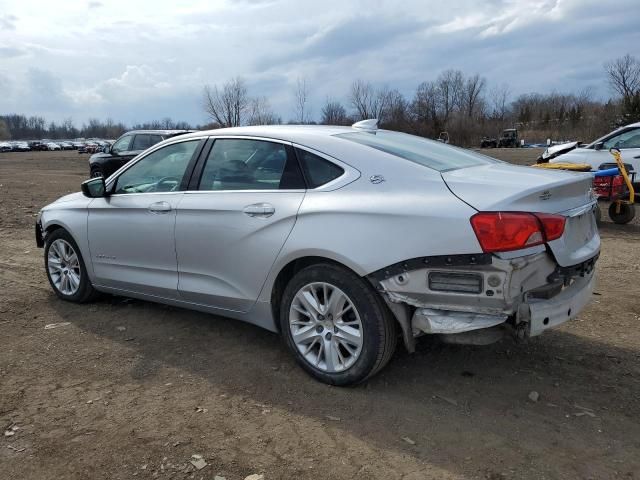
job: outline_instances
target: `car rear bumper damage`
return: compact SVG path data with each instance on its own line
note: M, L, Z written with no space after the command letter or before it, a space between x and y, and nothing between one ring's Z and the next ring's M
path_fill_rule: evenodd
M589 302L595 283L594 269L598 255L572 267L559 267L550 253L543 251L529 255L510 259L503 259L491 254L459 255L444 257L428 257L401 262L371 274L370 279L381 293L402 327L407 348L412 351L416 337L426 334L442 335L443 340L454 343L486 344L494 342L510 331L520 338L538 336L545 330L559 325L575 317Z

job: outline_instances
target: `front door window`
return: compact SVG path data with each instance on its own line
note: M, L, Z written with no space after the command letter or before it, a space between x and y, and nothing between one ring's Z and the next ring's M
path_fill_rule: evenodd
M172 144L157 150L146 156L124 172L117 179L113 193L118 194L157 192L169 192L178 190L189 163L198 145L199 139Z

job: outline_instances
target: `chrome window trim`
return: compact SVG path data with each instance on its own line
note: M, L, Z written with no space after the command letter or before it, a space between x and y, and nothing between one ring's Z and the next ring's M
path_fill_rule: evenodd
M262 193L266 194L291 193L304 193L308 190L302 189L254 189L250 190L193 190L181 191L178 193L192 194L212 194L235 193ZM169 192L172 193L176 193L178 192Z

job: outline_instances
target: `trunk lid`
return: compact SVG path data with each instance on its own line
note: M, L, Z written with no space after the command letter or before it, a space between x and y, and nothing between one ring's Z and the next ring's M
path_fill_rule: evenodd
M561 214L567 217L563 237L548 243L559 265L564 266L576 265L596 255L599 251L600 242L592 207L595 201L592 189L592 174L586 173L555 171L498 163L442 172L442 176L451 192L466 203L479 211L510 211Z

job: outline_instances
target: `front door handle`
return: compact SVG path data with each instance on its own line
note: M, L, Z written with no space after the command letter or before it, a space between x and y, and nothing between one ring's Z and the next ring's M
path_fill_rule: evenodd
M258 203L256 204L248 205L243 209L243 213L247 215L252 217L256 217L267 218L271 216L275 213L275 208L273 205L266 203Z
M148 211L152 213L166 213L171 211L172 209L171 205L167 202L165 201L162 201L151 204L148 208Z

